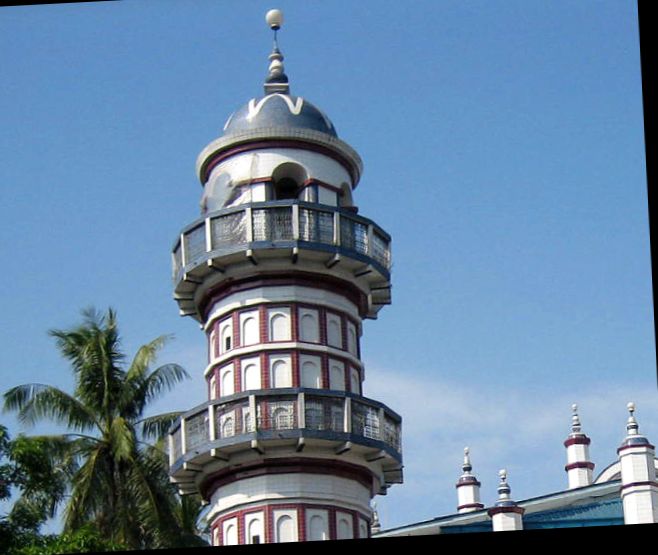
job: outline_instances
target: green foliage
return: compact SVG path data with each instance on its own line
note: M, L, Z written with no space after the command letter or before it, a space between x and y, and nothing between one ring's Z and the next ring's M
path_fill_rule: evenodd
M148 444L145 440L162 438L179 413L145 417L144 413L150 402L188 376L184 369L174 363L150 369L168 337L162 336L141 347L126 369L126 355L122 352L115 313L110 309L104 316L92 310L83 311L83 324L71 330L50 330L61 353L70 363L75 379L75 391L70 394L49 385L27 384L12 388L4 394L4 410L16 411L19 421L32 424L44 419L65 425L74 433L58 436L19 438L10 450L18 468L24 469L18 484L23 493L13 508L20 507L24 520L53 515L66 496L64 534L56 541L67 541L72 546L92 545L97 539L133 549L199 545L199 540L182 509L188 502L181 502L168 478L167 460L162 447Z
M25 542L20 546L12 547L6 555L58 555L71 553L125 551L126 547L102 536L100 532L91 525L86 525L73 532L66 532L60 535L37 536Z

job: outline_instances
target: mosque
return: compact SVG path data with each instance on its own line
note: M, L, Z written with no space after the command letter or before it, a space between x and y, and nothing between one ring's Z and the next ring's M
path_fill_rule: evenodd
M572 429L566 440L568 490L524 501L514 501L506 471L500 471L499 500L489 509L480 502L479 485L467 448L456 490L456 514L382 531L371 500L402 480L401 416L384 404L364 395L365 370L360 355L361 324L391 302L391 236L373 221L360 214L352 199L363 169L359 154L339 137L329 117L303 97L292 95L276 37L282 23L282 12L272 9L265 18L275 37L262 97L251 99L227 119L222 135L205 147L197 159L197 173L202 186L201 217L184 228L173 245L174 296L181 314L197 320L206 336L209 362L204 372L209 400L184 413L169 433L170 478L182 494L199 493L204 500L212 545L270 543L653 522L658 522L658 488L654 447L640 433L631 403L626 438L618 450L619 459L593 479L593 464L589 458L589 443L574 405Z

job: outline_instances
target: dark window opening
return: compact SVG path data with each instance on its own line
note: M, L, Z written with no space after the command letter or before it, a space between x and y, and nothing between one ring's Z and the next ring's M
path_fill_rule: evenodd
M231 337L226 337L225 340L225 351L227 351L231 349Z
M252 538L252 544L260 544L260 536L258 535L254 535Z
M275 200L292 199L297 199L298 183L293 179L288 177L283 177L275 183Z

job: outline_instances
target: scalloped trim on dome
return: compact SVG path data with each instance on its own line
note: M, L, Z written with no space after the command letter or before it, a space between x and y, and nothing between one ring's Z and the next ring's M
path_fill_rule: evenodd
M257 102L255 98L251 99L248 104L248 113L246 118L249 122L256 116L267 101L276 96L281 97L287 105L291 114L296 115L300 115L305 100L301 97L297 97L294 105L290 96L279 93L274 93L264 97ZM325 121L326 123L326 116Z

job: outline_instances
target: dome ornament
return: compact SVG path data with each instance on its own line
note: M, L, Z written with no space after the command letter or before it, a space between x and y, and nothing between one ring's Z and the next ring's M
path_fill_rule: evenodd
M284 58L278 47L278 42L277 33L283 22L283 14L279 9L274 9L267 12L265 17L267 25L274 31L274 40L272 53L269 56L270 63L269 68L269 72L265 80L264 87L265 93L269 95L274 93L289 94L289 89L288 78L285 73L283 62Z

